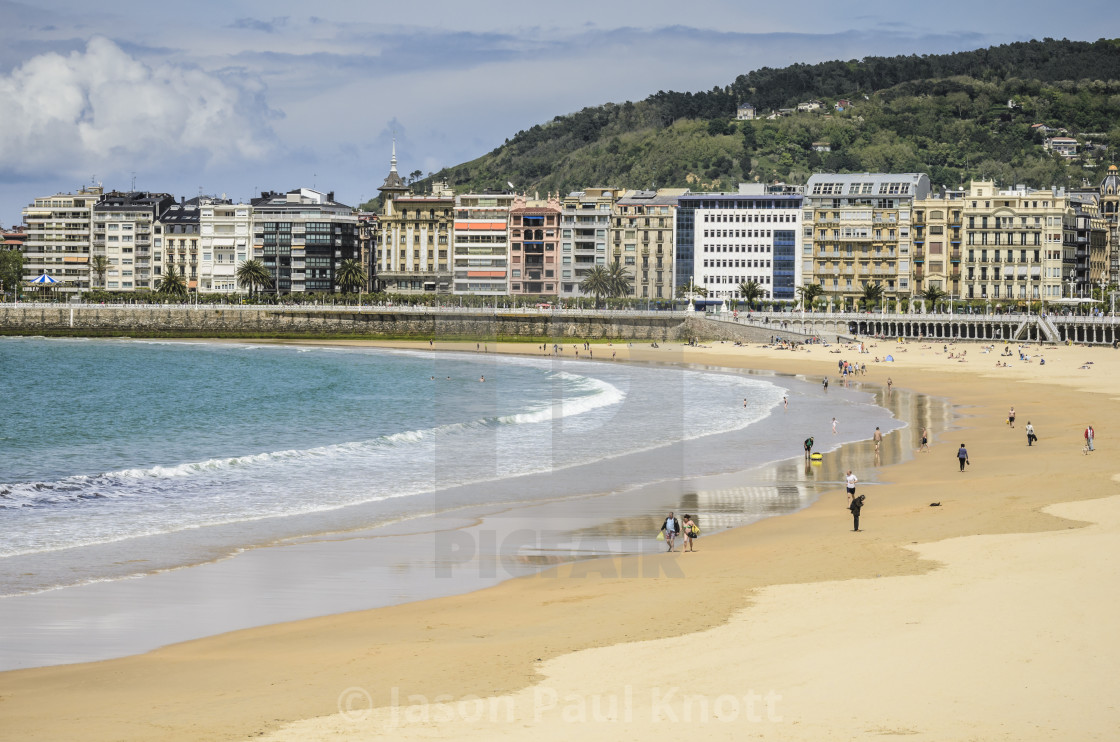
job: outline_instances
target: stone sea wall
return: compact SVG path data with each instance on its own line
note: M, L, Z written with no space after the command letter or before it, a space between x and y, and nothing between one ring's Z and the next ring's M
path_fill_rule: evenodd
M653 342L686 340L690 338L761 341L770 333L759 328L727 326L680 312L573 311L541 312L512 310L368 308L362 310L268 307L143 306L0 304L0 334L29 335L170 337L392 338L535 339L610 339Z

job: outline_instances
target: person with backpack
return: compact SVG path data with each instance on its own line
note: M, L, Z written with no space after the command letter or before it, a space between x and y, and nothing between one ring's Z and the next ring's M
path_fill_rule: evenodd
M853 531L856 532L860 531L859 524L860 512L865 500L865 495L860 495L853 498L849 505L849 508L853 516Z
M672 553L675 538L681 531L680 522L674 517L674 513L670 512L668 516L663 523L661 530L668 547L667 551Z

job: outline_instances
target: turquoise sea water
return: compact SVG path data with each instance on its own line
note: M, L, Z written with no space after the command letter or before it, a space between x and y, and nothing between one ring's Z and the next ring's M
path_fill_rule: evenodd
M593 492L594 483L579 478L581 466L751 426L766 418L783 397L784 387L745 375L542 358L502 358L473 354L265 345L108 340L1 338L0 365L6 388L0 404L0 594L19 593L167 568L222 556L242 547L318 531L361 527L473 505ZM646 481L707 472L724 456L666 460L635 476ZM495 483L529 473L555 473L531 492ZM736 465L775 458L762 441L759 450Z

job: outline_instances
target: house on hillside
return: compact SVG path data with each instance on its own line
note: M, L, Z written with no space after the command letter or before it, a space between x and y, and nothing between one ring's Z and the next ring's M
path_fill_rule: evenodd
M1058 130L1041 123L1031 124L1030 130L1032 134L1037 132L1045 136L1056 133Z
M831 152L831 147L829 142L825 141L821 141L817 142L813 142L811 146L812 146L813 151L820 152Z
M1076 139L1069 137L1049 137L1044 142L1043 146L1045 150L1054 152L1065 158L1072 158L1077 156L1078 152L1078 143Z
M743 103L738 106L737 113L737 120L754 120L756 116L756 109L750 103Z
M847 99L840 99L835 103L834 107L836 111L841 112L851 107L851 101Z
M809 112L821 109L823 104L817 100L810 100L806 102L799 103L796 109L798 113Z

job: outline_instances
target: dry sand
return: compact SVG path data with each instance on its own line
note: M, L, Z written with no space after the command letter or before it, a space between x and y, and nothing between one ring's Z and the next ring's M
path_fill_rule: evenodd
M842 491L831 492L807 510L700 540L699 552L583 562L464 596L236 632L118 660L0 674L0 736L13 739L249 739L337 739L522 738L645 739L660 732L697 734L700 738L849 739L896 734L931 740L1113 739L1120 724L1114 668L1120 654L1115 622L1120 509L1117 485L1110 445L1119 433L1120 354L1109 349L1063 348L1045 350L1046 366L1012 360L1008 369L970 343L963 363L919 344L880 343L863 356L832 354L822 347L796 352L719 345L709 348L603 346L602 356L766 368L802 374L833 373L837 357L870 362L869 379L951 398L964 414L955 431L935 430L932 451L881 472L863 514L864 532L853 534ZM1098 430L1098 453L1083 455L1080 433L1088 422ZM680 567L684 576L642 577L667 560ZM965 441L973 464L959 474L954 452ZM1041 441L1028 449L1022 427L1030 419ZM1004 423L1010 405L1019 412L1015 431ZM874 364L890 351L897 362Z

